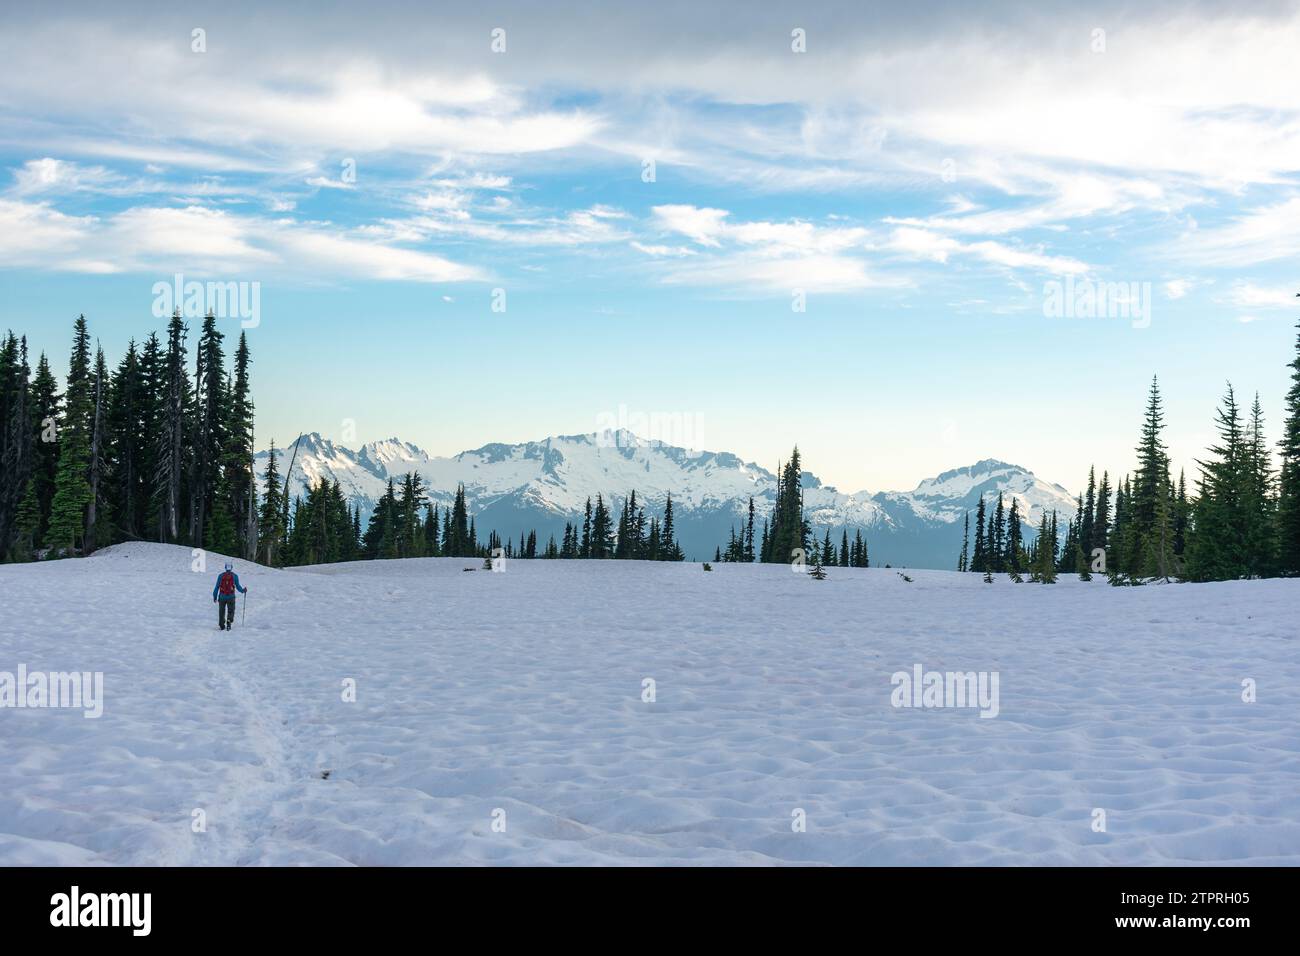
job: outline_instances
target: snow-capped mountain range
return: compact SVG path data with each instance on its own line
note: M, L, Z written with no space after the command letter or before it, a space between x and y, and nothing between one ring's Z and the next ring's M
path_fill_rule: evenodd
M775 501L776 474L730 453L693 451L638 437L626 429L556 437L514 445L491 444L450 457L436 457L399 438L371 442L354 451L312 432L279 453L281 473L293 458L290 492L301 495L316 481L338 481L344 495L367 515L391 478L398 481L408 470L420 473L434 503L448 504L462 483L481 538L491 529L516 542L522 532L537 530L540 545L553 533L559 541L566 521L581 520L586 500L600 492L615 510L633 488L649 513L661 514L666 495L672 494L678 537L689 558L708 559L744 520L751 495L760 521ZM964 515L974 511L981 496L1018 498L1027 536L1031 538L1044 511L1057 510L1062 520L1073 515L1076 501L1062 486L1044 481L1022 467L990 459L925 480L909 492L843 493L804 471L805 509L819 539L828 526L838 547L841 531L862 529L874 565L953 568L960 550ZM258 453L257 474L263 474L267 451Z

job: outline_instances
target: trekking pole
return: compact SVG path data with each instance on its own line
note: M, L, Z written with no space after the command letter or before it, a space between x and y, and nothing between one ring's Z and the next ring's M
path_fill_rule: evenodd
M244 592L243 606L241 616L241 629L246 620L247 600L247 591Z

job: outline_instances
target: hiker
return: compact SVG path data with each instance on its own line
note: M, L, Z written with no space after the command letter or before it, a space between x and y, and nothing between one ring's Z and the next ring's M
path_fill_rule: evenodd
M230 630L235 615L236 592L247 593L247 589L240 584L238 577L233 570L233 564L226 561L223 572L219 576L213 591L213 599L218 605L218 624L220 630Z

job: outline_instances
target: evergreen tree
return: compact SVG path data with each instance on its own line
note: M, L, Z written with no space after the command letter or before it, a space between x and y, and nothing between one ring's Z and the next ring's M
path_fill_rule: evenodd
M1167 493L1169 460L1161 438L1164 421L1162 402L1157 379L1153 377L1139 442L1136 450L1138 467L1133 479L1131 494L1126 494L1129 539L1126 543L1125 570L1131 574L1142 575L1147 557L1155 546L1149 541L1156 532L1157 511L1162 507L1162 497Z
M1186 539L1190 518L1190 503L1187 497L1185 479L1185 473L1180 469L1173 514L1173 532L1174 536L1173 549L1174 553L1180 560L1184 557L1186 548Z
M33 439L32 456L32 477L37 513L37 524L33 547L39 547L44 541L54 495L58 464L59 442L58 438L59 424L62 412L62 397L46 356L43 352L39 358L31 385L29 406Z
M1127 551L1125 544L1128 537L1128 524L1125 480L1120 480L1117 484L1115 492L1114 519L1108 533L1107 574L1111 583L1116 585L1126 583L1124 562Z
M457 488L443 536L442 551L445 556L456 557L476 557L477 546L468 513L467 503L463 484L459 484Z
M1079 549L1086 557L1090 558L1095 538L1094 528L1097 506L1097 490L1095 476L1095 466L1090 466L1086 491L1083 499L1081 512L1076 516L1079 525L1078 540Z
M236 529L240 553L246 558L252 558L256 550L258 520L256 483L254 475L254 405L251 395L250 369L251 359L245 333L241 332L235 357L234 378L230 393L230 412L225 425L224 475L229 489L229 507Z
M422 478L418 472L410 471L403 476L400 495L398 501L395 533L397 557L402 558L423 556L425 535L421 522L421 514L425 504L425 491Z
M1104 471L1097 493L1096 509L1092 526L1092 535L1090 543L1090 552L1099 549L1105 550L1108 546L1111 517L1111 489L1108 475L1108 471Z
M436 558L443 553L438 547L438 507L436 502L425 502L424 511L424 554L431 558Z
M580 545L580 557L585 558L592 558L592 503L590 497L588 496L585 507L585 511L582 534Z
M971 566L971 571L982 572L989 570L985 529L986 514L985 501L982 494L977 504L976 529Z
M820 550L814 547L813 552L812 563L808 573L811 578L817 580L822 580L826 579L827 575L824 564L823 556ZM827 538L827 543L829 542L829 538Z
M1276 479L1264 433L1263 412L1257 392L1252 406L1245 436L1245 481L1243 507L1244 514L1243 541L1247 562L1246 575L1250 577L1268 577L1278 572L1278 550L1276 496Z
M590 557L597 559L612 557L614 545L613 535L614 531L609 513L603 501L603 496L598 494L592 521L592 526L590 546Z
M752 564L756 559L754 538L755 508L753 497L751 494L748 504L748 510L743 560Z
M970 517L968 509L964 516L963 542L961 551L959 557L957 571L964 572L968 571L970 538L969 533Z
M854 547L855 557L853 564L854 567L867 568L870 566L868 549L866 541L862 537L860 528L855 533Z
M1081 532L1076 538L1076 543L1074 555L1074 571L1078 576L1080 581L1091 581L1091 576L1089 560L1083 548L1083 536Z
M363 551L366 557L373 559L388 559L397 557L398 523L398 505L394 479L390 477L387 483L386 490L377 502L362 540ZM455 545L448 518L448 527L444 537L443 552L449 556L464 556L452 550Z
M1249 446L1233 390L1229 385L1221 406L1215 414L1220 443L1208 450L1215 458L1207 462L1198 462L1202 470L1198 498L1193 508L1192 533L1189 543L1188 576L1197 581L1230 580L1248 576L1251 566L1246 540L1251 483Z
M1286 575L1300 575L1300 335L1298 333L1295 358L1287 365L1291 370L1291 381L1285 399L1285 414L1282 435L1279 442L1280 466L1278 476L1277 520L1279 553L1278 558L1279 570Z
M1006 533L1003 494L999 492L998 499L991 526L990 539L987 543L989 564L992 570L999 573L1005 571L1005 541Z
M1003 564L1005 570L1017 574L1022 570L1023 544L1022 536L1021 517L1019 511L1018 499L1013 496L1008 519L1006 549Z
M150 426L146 388L136 344L132 339L112 378L107 411L107 441L113 452L110 497L114 518L120 534L130 540L144 537L149 509L148 458L148 438Z
M666 499L663 524L661 528L660 559L670 561L683 561L685 556L675 536L675 529L672 499L670 493Z
M1039 529L1035 544L1035 557L1030 580L1038 583L1055 583L1057 578L1055 512L1050 523L1046 512L1041 516Z
M629 535L629 524L628 501L626 498L621 511L615 538L615 545L613 557L618 560L628 557Z
M158 537L160 541L173 542L180 540L180 513L188 453L186 419L186 410L190 404L188 381L185 369L185 339L188 331L178 308L173 314L168 327L165 355L162 359L159 385L158 416L152 488L153 507L158 519Z
M27 483L27 489L16 512L15 530L9 556L10 561L29 561L36 553L41 519L36 480L33 476Z
M802 477L799 450L795 447L789 462L779 469L780 477L768 535L764 560L770 563L787 563L793 560L795 549L801 549L806 553L810 550L808 544L809 527L803 513Z
M263 477L264 491L258 523L259 538L256 559L267 566L274 567L280 566L284 542L285 530L282 517L284 492L281 487L278 465L278 455L272 438L266 466Z
M86 548L92 550L112 542L110 504L108 497L110 490L108 471L110 450L107 435L106 410L108 394L111 385L105 357L102 348L97 347L96 358L92 382L92 403L90 458L88 474L89 494L87 502Z
M89 336L83 314L74 325L74 341L70 360L65 401L65 419L60 434L59 464L46 542L57 554L62 551L72 553L85 539L85 514L91 495L89 471L94 410L93 383L91 374Z
M11 331L0 345L0 561L11 555L21 536L22 541L19 551L27 556L34 547L32 520L35 492L32 478L34 465L33 445L34 437L31 426L29 383L30 373L26 340L19 340ZM35 512L39 526L39 511Z
M1182 572L1174 553L1174 498L1167 471L1161 477L1157 488L1156 507L1152 528L1145 541L1141 574L1143 578L1159 578L1166 581Z
M189 496L189 534L191 542L198 546L204 543L206 523L212 511L220 469L224 459L226 421L223 412L226 407L226 380L224 366L223 334L217 329L215 315L210 310L204 319L196 351L195 379L190 433L192 450ZM306 506L311 506L310 492Z

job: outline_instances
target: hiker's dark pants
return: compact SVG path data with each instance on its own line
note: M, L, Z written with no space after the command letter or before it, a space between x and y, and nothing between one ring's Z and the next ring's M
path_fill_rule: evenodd
M228 627L234 622L236 599L232 596L230 599L218 599L218 620L219 626L224 626Z

